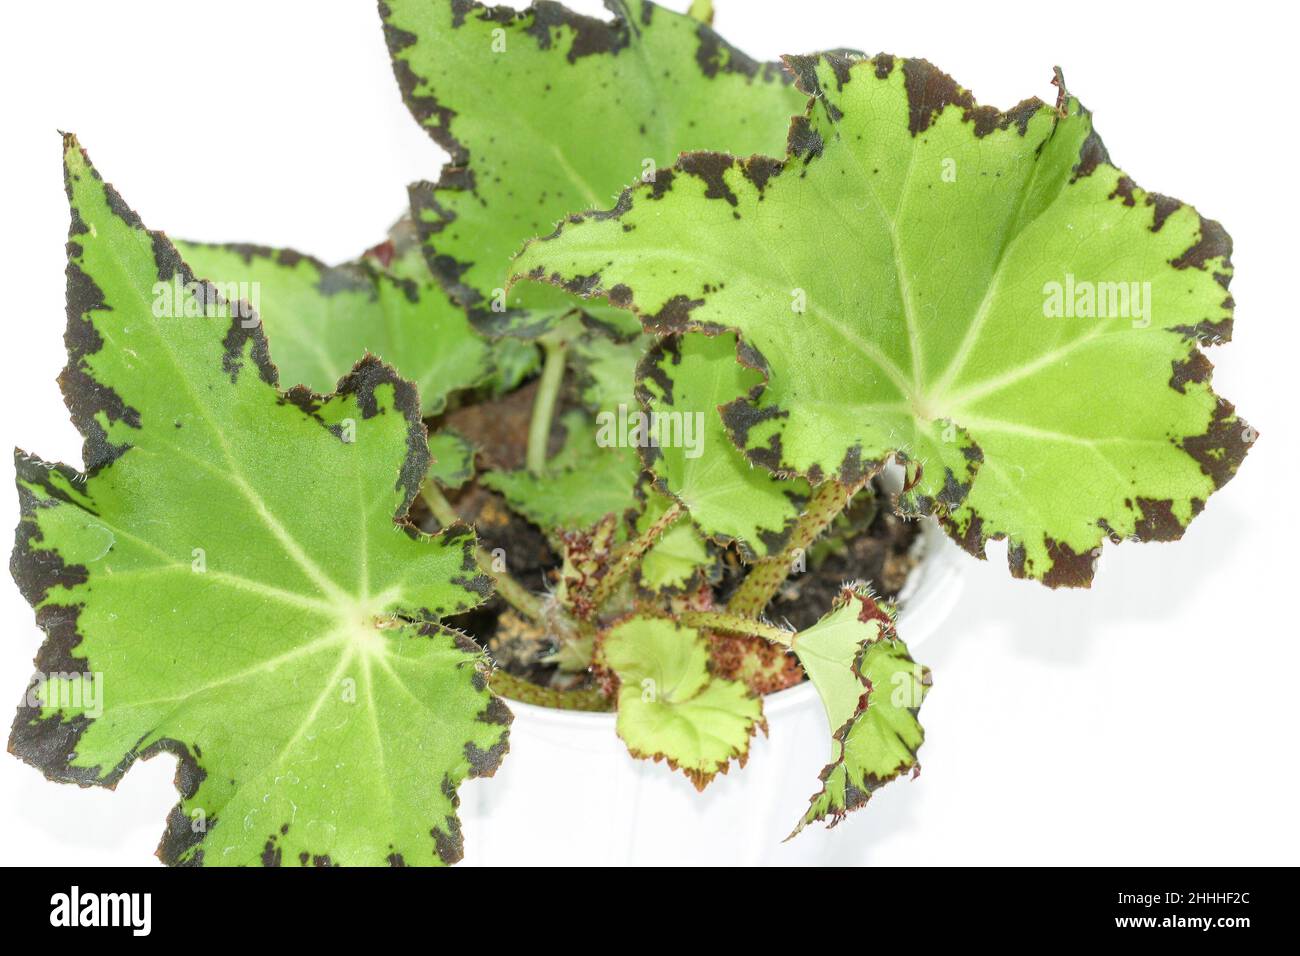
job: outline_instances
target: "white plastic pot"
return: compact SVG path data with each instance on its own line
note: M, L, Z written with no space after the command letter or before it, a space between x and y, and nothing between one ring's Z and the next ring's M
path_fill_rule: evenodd
M615 732L615 715L562 711L514 702L509 753L494 778L467 782L461 789L466 865L695 865L814 864L844 857L845 846L837 847L836 834L804 834L792 841L782 842L805 811L832 749L826 715L812 686L807 683L766 697L763 705L770 732L753 740L747 764L715 779L703 793L665 764L633 759ZM959 597L963 556L929 520L919 544L925 553L900 596L899 634L913 652L936 631Z

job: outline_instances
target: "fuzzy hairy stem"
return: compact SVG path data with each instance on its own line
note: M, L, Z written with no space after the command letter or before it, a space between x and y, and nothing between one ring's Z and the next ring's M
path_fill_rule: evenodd
M507 572L493 570L493 557L480 546L475 545L475 559L481 571L493 579L496 592L509 604L532 621L543 622L543 603L540 597L530 592ZM420 495L441 527L445 527L462 520L432 479L427 479L421 489Z
M546 469L548 445L557 401L563 381L568 349L566 342L543 340L544 365L533 403L526 450L526 468L534 474L542 474Z
M832 479L817 486L804 513L800 516L783 550L779 553L757 561L729 599L727 606L729 612L742 618L757 618L775 596L791 572L796 555L805 554L808 548L848 506L857 490Z
M787 647L791 646L796 633L758 620L720 611L688 611L679 616L680 622L688 626L723 632L759 637Z
M629 576L644 556L662 536L684 514L684 509L680 502L674 502L656 521L635 539L628 543L614 564L600 581L592 595L592 604L599 609Z
M491 675L489 685L493 692L506 699L550 708L594 712L607 712L613 709L614 702L595 689L566 691L543 687L509 674L498 668Z

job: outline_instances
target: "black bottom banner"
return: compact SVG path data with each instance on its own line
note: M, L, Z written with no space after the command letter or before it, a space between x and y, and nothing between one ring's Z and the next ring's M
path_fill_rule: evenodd
M1131 937L1182 945L1195 938L1233 947L1263 929L1273 938L1291 919L1282 912L1296 878L1290 869L873 869L795 874L716 874L705 883L694 874L591 879L579 870L539 879L529 874L506 875L460 868L422 876L407 870L332 870L293 875L276 871L176 871L160 869L13 870L4 895L6 920L22 937L31 932L144 939L204 939L229 933L263 938L282 933L296 942L377 928L438 932L440 922L489 930L499 946L501 929L548 926L548 932L588 932L602 924L639 934L658 922L671 938L689 923L711 918L728 927L729 949L737 942L733 933L764 924L774 908L784 911L786 930L824 940L827 929L860 939L896 927L899 945L947 925L949 933L977 929L986 940L1064 940Z

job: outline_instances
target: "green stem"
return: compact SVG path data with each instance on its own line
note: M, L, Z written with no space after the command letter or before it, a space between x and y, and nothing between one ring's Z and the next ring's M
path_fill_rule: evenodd
M755 619L718 611L686 611L679 616L679 620L688 626L759 637L787 647L792 646L794 632Z
M617 560L598 584L592 596L592 604L599 609L631 573L650 549L659 539L680 517L685 511L680 502L674 502L655 522L635 539L627 544Z
M555 409L563 381L568 347L566 342L543 340L544 360L543 369L534 399L528 437L526 456L526 466L531 473L540 474L545 471L549 441Z
M493 570L493 558L480 546L475 546L475 559L481 571L493 579L496 591L505 601L532 621L543 622L543 604L541 599L526 589L505 571ZM445 528L456 522L463 521L436 485L434 479L427 479L421 490L421 496L440 526Z
M494 692L505 699L557 709L599 712L607 712L613 709L613 702L596 689L564 691L540 686L509 674L498 668L491 675L489 685Z
M755 618L760 616L788 577L797 554L806 554L808 548L848 505L857 489L848 487L833 479L817 486L805 511L798 520L784 548L780 553L757 561L729 599L727 606L729 612L742 618Z

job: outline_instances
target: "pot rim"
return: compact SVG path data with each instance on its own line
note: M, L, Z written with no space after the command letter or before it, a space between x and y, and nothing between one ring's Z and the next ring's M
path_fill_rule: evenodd
M924 518L922 522L922 532L917 544L922 556L898 596L899 605L898 626L902 638L911 651L935 633L953 608L963 587L964 558L932 518ZM600 723L608 724L612 733L617 716L616 712L588 712L546 707L505 698L517 721L521 716L555 725L567 725L591 728ZM816 700L816 693L810 681L762 697L764 718L769 718Z

